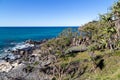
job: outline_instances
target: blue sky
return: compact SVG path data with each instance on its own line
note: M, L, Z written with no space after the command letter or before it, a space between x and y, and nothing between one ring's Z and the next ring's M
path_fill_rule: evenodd
M0 26L79 26L83 24L92 20L94 20L98 18L98 14L100 13L102 14L107 12L110 7L116 0L0 0Z

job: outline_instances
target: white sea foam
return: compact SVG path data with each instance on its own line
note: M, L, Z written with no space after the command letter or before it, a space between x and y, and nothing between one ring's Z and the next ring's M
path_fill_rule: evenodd
M8 58L12 60L16 59L14 55L11 53L9 53L6 58Z
M14 47L5 48L1 50L2 53L0 55L0 59L1 59L6 56L11 59L15 59L15 56L10 52L13 51L14 51L18 49L22 49L31 47L35 47L33 46L35 45L27 43L24 42L20 43L13 43L16 44Z
M30 47L34 47L34 45L33 44L23 43L19 43L14 47L11 49L14 50L14 51L18 49L22 49Z

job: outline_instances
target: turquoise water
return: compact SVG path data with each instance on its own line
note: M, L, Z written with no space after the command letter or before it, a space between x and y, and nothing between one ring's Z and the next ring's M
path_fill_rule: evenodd
M7 48L10 47L17 45L14 43L19 43L29 39L34 40L51 39L49 38L52 38L57 37L60 32L66 28L69 28L67 27L0 27L0 51L2 51L2 50Z

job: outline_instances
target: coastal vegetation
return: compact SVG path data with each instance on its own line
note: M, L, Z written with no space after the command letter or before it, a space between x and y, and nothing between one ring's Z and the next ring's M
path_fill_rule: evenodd
M100 19L96 21L92 21L81 26L76 30L69 28L60 33L58 37L40 42L39 41L35 41L29 40L25 42L34 45L34 47L27 49L21 49L11 52L15 55L20 55L20 57L14 60L11 60L7 58L3 58L7 61L7 63L3 62L3 64L1 62L0 66L6 65L7 66L9 61L9 64L13 67L8 67L11 69L10 70L6 72L3 67L0 67L0 80L119 80L120 78L120 68L119 70L120 64L120 0L114 4L111 8L111 9L108 13L101 15L100 14Z

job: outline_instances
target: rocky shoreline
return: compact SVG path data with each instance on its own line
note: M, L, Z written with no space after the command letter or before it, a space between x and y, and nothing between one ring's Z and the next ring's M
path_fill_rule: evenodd
M8 54L4 57L1 59L0 64L0 80L51 80L51 75L55 74L53 70L54 70L55 66L53 66L54 62L55 64L57 60L56 53L53 51L57 51L55 49L55 45L51 44L51 46L49 46L50 41L48 40L37 41L29 40L28 40L24 42L26 46L22 48L20 47L18 47L12 50L8 50L10 54ZM80 46L81 42L84 44L84 43L87 39L82 40L78 40L74 38L72 39L72 43L69 43L69 45L71 48L66 51L68 52L65 52L65 55L73 52L82 52L87 50L87 48L83 45ZM63 40L63 38L56 38L52 41L59 41ZM78 46L79 47L74 47L74 46ZM58 44L58 42L56 43ZM60 45L56 45L58 46ZM54 45L54 49L53 47Z
M40 60L40 56L42 55L38 54L40 51L39 49L41 44L45 43L47 40L38 41L28 40L24 42L26 43L24 44L28 44L33 46L29 46L24 48L19 49L19 48L15 50L7 50L11 53L9 54L8 54L1 59L0 62L0 80L25 80L30 80L31 76L35 77L33 78L36 80L38 79L35 79L36 76L40 76L38 75L34 74L36 72L33 72L33 75L32 73L30 74L31 70L33 70L32 68L31 66L29 70L29 65L31 65L37 63L35 64L40 64L36 66L32 65L35 67L36 67L37 70L34 70L35 71L39 70L37 68L41 69L45 67L47 65L51 63L50 59L47 59L49 60L43 62L43 61ZM45 80L43 79L49 80L48 77L44 76L41 76L40 77L41 80ZM23 77L24 78L25 76L26 79L22 79ZM21 75L24 75L24 77L23 76ZM21 79L18 79L19 78L21 78ZM19 77L17 78L15 77ZM27 79L27 78L28 76L28 79ZM43 77L45 78L42 78Z

